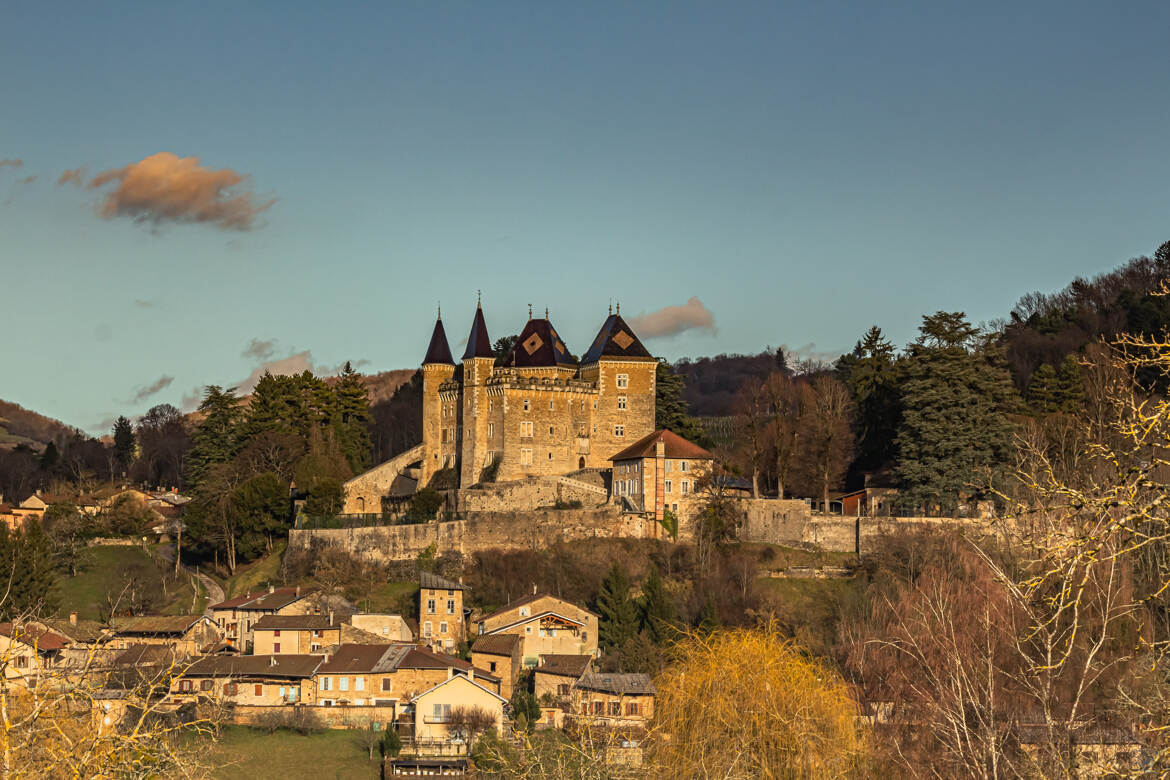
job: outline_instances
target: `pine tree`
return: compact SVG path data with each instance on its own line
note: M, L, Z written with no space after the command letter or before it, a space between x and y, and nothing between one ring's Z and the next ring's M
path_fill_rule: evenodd
M295 398L291 378L284 376L277 377L266 371L253 390L248 406L244 428L244 435L249 439L263 432L288 433L296 433L292 421Z
M901 413L894 348L877 326L872 326L857 343L852 353L841 358L837 364L837 373L849 388L855 407L854 429L856 438L856 468L865 471L875 470L892 461L896 454L895 441Z
M125 472L133 459L136 445L136 438L133 426L130 420L124 416L119 416L115 422L113 428L113 452L115 460L121 473Z
M56 611L58 602L52 545L39 522L29 522L24 530L12 536L8 544L0 545L0 550L10 545L12 558L12 581L6 606L10 615L27 614L49 615Z
M624 569L615 561L600 588L597 601L601 619L599 627L599 636L600 644L607 649L618 648L637 633L639 620L637 606L629 594L630 584Z
M912 345L906 361L902 396L903 416L897 440L900 453L898 472L903 484L901 498L914 508L952 512L962 499L986 495L988 486L1001 476L1008 459L1012 430L1007 414L1019 404L999 350L996 346L976 343L979 332L966 321L965 314L940 312L924 317L919 340Z
M721 624L713 601L709 596L704 602L699 618L698 625L699 630L706 632L711 632L720 628Z
M711 446L707 436L696 418L690 416L689 407L684 397L685 378L674 372L670 364L659 358L656 374L655 386L656 396L656 418L655 423L656 429L667 429L690 441L697 443L701 446Z
M370 416L369 395L361 377L347 360L334 389L334 424L340 447L354 474L365 471L369 465L371 446L368 428Z
M1079 361L1075 353L1066 356L1057 373L1058 410L1065 413L1075 413L1081 409L1084 398L1084 381Z
M677 617L673 602L665 589L665 585L656 567L652 567L642 587L643 597L641 614L643 630L655 644L661 644L670 636Z
M193 445L186 457L186 472L188 485L197 486L211 465L230 462L242 445L241 415L239 400L233 387L225 389L213 385L205 387L205 397L199 407L202 418L196 427L193 436Z
M1026 396L1029 406L1034 414L1045 415L1058 411L1060 404L1057 371L1049 364L1045 363L1038 367L1033 373L1027 389Z

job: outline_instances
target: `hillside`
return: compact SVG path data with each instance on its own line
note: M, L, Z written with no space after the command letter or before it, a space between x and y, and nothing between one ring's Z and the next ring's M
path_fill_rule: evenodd
M400 386L408 382L417 369L410 369L395 369L363 376L363 381L369 393L370 405L372 406L382 401L389 401Z
M57 438L70 435L73 431L71 427L57 420L26 409L14 403L0 400L0 446L12 446L22 443L34 445L45 444Z

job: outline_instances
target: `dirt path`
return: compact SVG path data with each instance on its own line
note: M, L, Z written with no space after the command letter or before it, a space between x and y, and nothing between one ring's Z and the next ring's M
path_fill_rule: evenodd
M206 591L208 600L208 606L224 601L226 597L224 590L216 581L207 575L201 573L196 569L180 564L183 570L197 579L202 583ZM157 552L160 558L169 563L174 564L174 549L172 545L167 544L158 546Z

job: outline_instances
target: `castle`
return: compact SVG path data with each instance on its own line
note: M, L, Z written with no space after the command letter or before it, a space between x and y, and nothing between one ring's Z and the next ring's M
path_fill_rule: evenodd
M465 487L484 481L508 481L530 476L562 475L587 468L608 469L612 455L655 430L655 384L657 363L619 313L611 312L578 364L547 318L529 318L512 349L498 366L481 307L478 303L460 366L454 362L439 313L423 363L423 419L419 486L428 485L437 474L444 488Z

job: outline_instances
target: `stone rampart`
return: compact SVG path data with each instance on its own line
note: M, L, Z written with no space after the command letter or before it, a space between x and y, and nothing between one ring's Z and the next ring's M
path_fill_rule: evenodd
M469 512L460 520L413 525L379 526L344 529L294 529L290 531L290 549L303 549L318 545L341 547L364 559L381 563L414 559L433 542L439 555L457 553L465 557L486 549L535 550L544 549L559 542L593 538L660 538L661 526L651 518L621 512L616 506L609 505L596 508L561 510L546 509L521 512Z
M594 507L606 504L608 497L604 489L598 490L587 484L576 485L572 480L563 480L556 477L530 477L512 481L479 485L473 488L459 490L457 496L458 511L463 513L504 512L550 508L559 502L566 503L579 501L583 507Z

